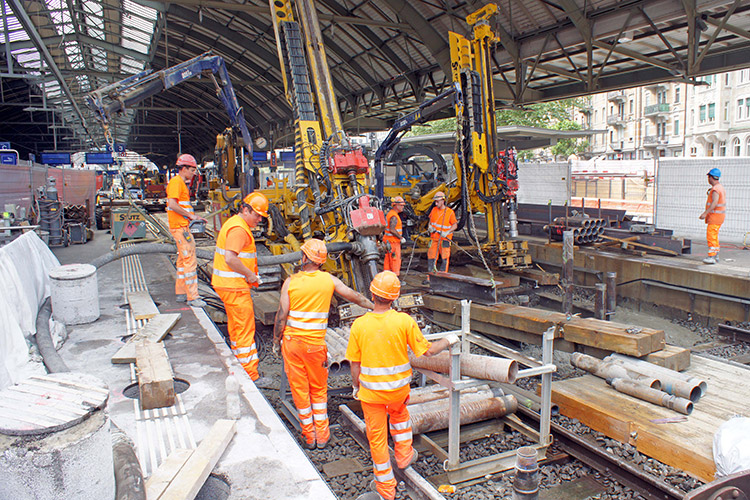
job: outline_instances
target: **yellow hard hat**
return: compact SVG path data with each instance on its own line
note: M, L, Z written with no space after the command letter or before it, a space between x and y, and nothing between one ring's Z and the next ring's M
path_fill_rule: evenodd
M373 294L388 300L395 300L399 298L401 284L397 275L391 271L384 271L377 274L371 283L370 290Z
M313 238L304 242L300 248L303 253L312 261L319 264L325 263L327 256L327 249L324 242L318 239Z
M253 210L260 215L264 217L268 217L268 212L269 202L265 195L259 192L254 192L249 194L244 198L243 202L247 205Z

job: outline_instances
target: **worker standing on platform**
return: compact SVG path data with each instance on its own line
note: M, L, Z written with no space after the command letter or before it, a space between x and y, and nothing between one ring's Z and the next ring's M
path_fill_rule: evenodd
M222 226L217 238L213 264L212 285L224 304L226 311L231 350L257 387L270 387L272 381L266 377L261 377L258 370L259 359L255 341L255 320L251 289L260 284L255 241L251 231L264 217L268 217L268 200L262 193L254 192L247 195L240 205L239 213L229 218Z
M720 249L718 234L721 226L725 220L726 210L726 195L724 187L719 181L722 172L717 168L713 168L707 174L710 187L707 193L706 210L698 217L707 224L707 233L708 257L702 261L707 264L714 264L718 262L718 253Z
M374 310L355 320L351 328L346 357L350 362L353 391L353 396L361 402L375 475L374 485L377 492L361 495L358 500L394 500L396 492L396 481L393 474L388 448L388 427L393 438L396 464L399 469L405 469L415 462L418 455L412 446L412 434L410 417L406 404L409 398L412 373L408 355L408 347L417 356L433 356L459 341L458 335L451 334L432 344L425 339L414 319L407 314L390 309L392 302L398 298L400 293L400 282L397 276L389 271L384 271L375 276L370 287L374 304Z
M178 250L176 266L177 274L175 285L176 302L187 302L190 306L201 307L206 305L199 295L198 289L196 249L195 242L189 230L189 222L193 220L206 220L195 215L191 204L187 182L190 182L197 172L197 162L191 154L181 154L177 160L178 174L169 181L166 191L168 220L170 231L175 241Z
M442 258L443 264L442 272L448 272L448 270L453 233L457 227L457 220L454 211L446 205L445 194L441 191L437 191L434 196L434 206L431 211L429 217L429 228L430 236L432 241L428 250L428 272L433 272L437 271L437 261L438 257Z
M386 216L386 231L383 240L390 244L390 251L385 254L384 265L384 270L393 271L396 275L400 275L401 259L401 244L407 242L403 237L402 222L399 214L403 212L405 205L404 199L400 196L397 196L392 199L392 207Z
M350 288L333 275L320 270L327 258L327 250L323 241L316 239L309 239L301 246L302 254L301 270L285 280L280 293L280 301L274 324L274 351L278 352L280 344L284 361L284 367L301 426L304 446L309 449L324 448L328 443L330 436L327 408L327 349L325 341L328 316L333 293L370 310L374 306L366 297Z

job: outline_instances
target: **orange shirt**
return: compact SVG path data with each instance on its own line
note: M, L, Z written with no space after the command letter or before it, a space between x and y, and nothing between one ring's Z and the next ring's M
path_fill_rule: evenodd
M168 199L176 199L181 208L182 208L193 214L193 209L190 203L190 195L186 183L179 175L175 175L169 182L166 191L166 195ZM167 208L169 228L176 229L188 226L189 220Z
M429 230L430 231L432 240L437 240L441 238L439 233L442 231L448 231L452 225L457 223L455 213L451 208L446 206L441 210L436 206L431 209L430 215ZM452 233L447 238L451 240L453 235Z
M355 320L351 328L346 354L348 361L361 363L359 399L364 402L380 404L403 400L409 395L412 372L408 357L408 346L416 356L421 356L428 350L431 344L424 337L414 319L405 313L390 310L383 313L369 312Z
M250 228L244 220L238 215L234 215L224 223L217 239L213 263L212 286L216 288L235 290L240 290L258 286L257 283L250 285L246 280L244 276L231 270L225 260L225 252L229 250L236 253L242 264L258 275L258 269L256 247Z
M726 203L726 195L724 187L720 184L716 184L709 189L707 195L706 209L708 209L712 202L712 193L716 192L719 198L718 203L714 210L707 215L705 220L706 224L716 224L721 225L725 221Z
M289 303L289 311L283 335L292 335L314 345L325 345L325 337L327 329L328 316L335 285L331 275L325 271L319 271L307 272L301 271L291 276L288 289Z
M398 233L398 237L394 236L386 229L386 231L383 238L393 242L400 242L402 235L402 222L397 212L393 209L391 209L386 216L386 220L387 228L391 228L391 219L395 217L395 225L396 233Z

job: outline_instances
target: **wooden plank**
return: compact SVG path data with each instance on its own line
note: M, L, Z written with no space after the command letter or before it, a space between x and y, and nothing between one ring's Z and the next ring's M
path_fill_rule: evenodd
M651 353L644 357L644 360L657 365L677 371L684 371L690 367L691 353L689 349L674 346L667 344L664 349Z
M270 291L256 292L253 293L253 303L255 318L265 326L271 326L274 324L276 312L277 312L280 299L280 292L277 290L268 290Z
M174 478L183 467L192 454L193 450L181 448L177 448L171 452L164 462L161 463L158 468L146 481L146 498L149 500L158 500L171 483Z
M153 318L159 314L159 310L154 303L148 291L135 291L127 293L127 298L130 308L131 313L135 320L141 320Z
M136 344L136 365L137 369L140 395L139 401L142 410L173 406L175 399L173 372L163 343L155 343L144 341Z
M169 314L160 314L150 319L148 323L129 339L124 346L120 348L116 354L111 358L111 362L115 364L122 363L134 363L136 359L135 345L140 342L147 341L154 343L161 342L181 317L180 313L171 313Z
M564 332L563 337L567 341L611 351L641 357L664 347L664 331L653 331L649 333L630 333L623 329L612 328L611 325L603 325L606 321L577 318L573 318L564 324L563 328Z
M236 431L236 421L223 419L217 421L203 440L174 478L167 489L158 500L193 500L230 442Z

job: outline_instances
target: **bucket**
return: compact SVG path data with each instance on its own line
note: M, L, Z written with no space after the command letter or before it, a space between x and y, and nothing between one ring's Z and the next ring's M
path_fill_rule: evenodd
M51 300L54 319L62 322L67 325L73 325L90 323L99 318L100 314L96 268L89 264L70 264L56 268L49 273L51 280Z

